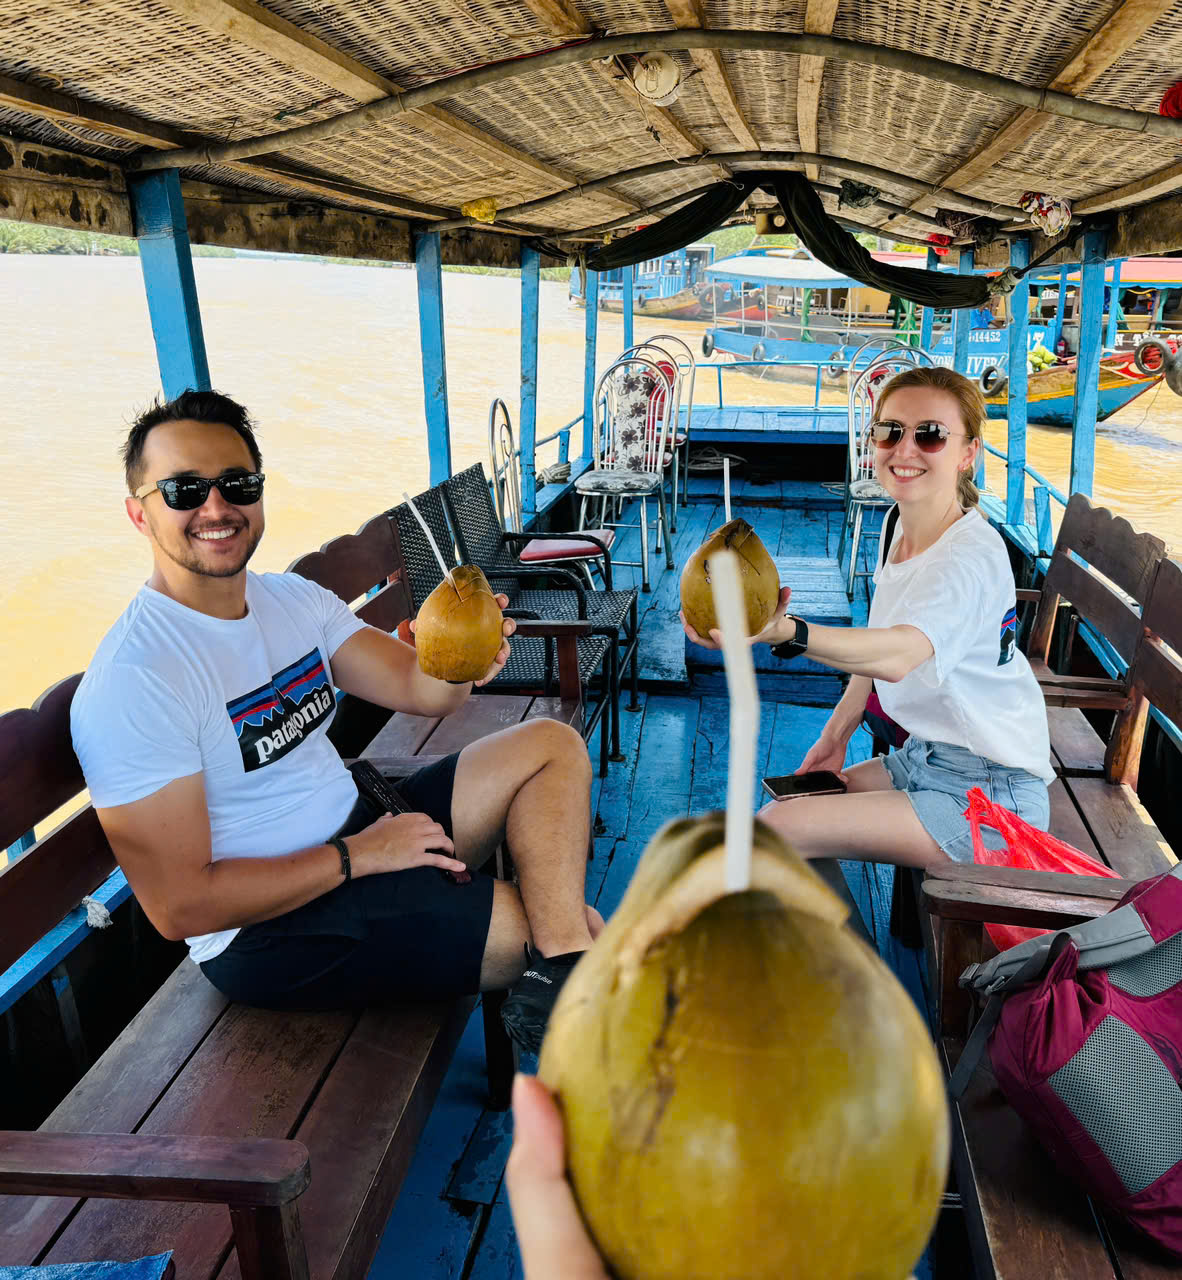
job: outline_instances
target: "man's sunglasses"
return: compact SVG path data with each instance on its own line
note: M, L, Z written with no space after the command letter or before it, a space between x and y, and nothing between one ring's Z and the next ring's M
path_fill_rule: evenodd
M931 454L941 451L953 435L943 424L935 422L918 423L912 430L916 447L922 452ZM893 448L901 442L909 429L895 420L875 420L870 423L870 434L876 446L883 448Z
M170 477L141 486L133 495L138 499L143 499L155 489L159 490L167 506L175 510L187 511L199 509L207 500L211 487L216 486L225 501L236 506L246 506L256 504L262 496L265 475L261 473L233 473L213 478L190 476Z

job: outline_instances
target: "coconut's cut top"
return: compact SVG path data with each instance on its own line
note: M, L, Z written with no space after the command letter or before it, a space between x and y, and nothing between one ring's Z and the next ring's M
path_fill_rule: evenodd
M719 625L715 610L710 579L709 557L724 548L735 552L739 561L748 635L756 635L772 620L778 603L780 586L777 568L765 546L747 521L737 517L714 531L689 558L683 570L680 583L681 603L686 619L700 636L705 637Z

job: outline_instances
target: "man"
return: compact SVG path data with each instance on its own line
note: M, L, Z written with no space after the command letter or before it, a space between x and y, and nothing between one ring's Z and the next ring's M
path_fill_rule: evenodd
M589 821L590 764L580 735L563 725L540 719L491 735L398 784L413 812L393 817L363 795L326 737L339 688L391 709L442 717L461 707L473 687L432 680L419 670L412 647L359 621L335 596L295 574L248 574L246 567L264 531L262 460L246 410L218 393L189 391L139 417L124 444L128 518L151 545L154 572L100 645L72 703L72 735L98 817L139 902L162 935L188 940L191 956L230 998L279 1009L329 1008L402 998L431 998L512 986L502 1016L521 1047L536 1052L558 989L603 922L583 901ZM484 863L503 838L512 850L521 889L466 872ZM506 641L480 685L494 678L509 655Z

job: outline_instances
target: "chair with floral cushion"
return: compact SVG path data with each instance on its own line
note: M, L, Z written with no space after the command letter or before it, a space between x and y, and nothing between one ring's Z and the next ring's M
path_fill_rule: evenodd
M658 334L626 350L620 358L636 355L655 360L674 382L675 399L670 424L670 451L672 456L671 529L675 533L680 489L680 506L688 505L688 447L693 408L696 373L696 364L691 348L681 339L671 334ZM681 414L685 414L683 428Z
M642 591L650 592L647 500L655 496L658 506L656 550L664 549L667 569L674 568L664 493L664 472L670 461L671 424L676 397L673 381L657 361L639 356L625 356L611 365L599 379L594 398L593 468L578 478L574 487L581 498L579 529L585 529L589 502L599 499L603 510L610 500L640 500L639 525L598 522L616 527L640 527ZM614 566L638 564L613 558Z

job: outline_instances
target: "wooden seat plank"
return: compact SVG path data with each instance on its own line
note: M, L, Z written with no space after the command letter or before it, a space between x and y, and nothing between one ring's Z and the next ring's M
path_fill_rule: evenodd
M440 717L424 717L402 712L394 714L361 753L369 758L380 757L410 757L420 753L441 722Z
M1066 785L1074 799L1094 839L1110 866L1126 879L1139 880L1168 870L1177 860L1167 841L1155 824L1134 791L1126 785L1110 783L1101 778L1076 778L1066 780Z
M445 755L459 750L480 738L520 723L529 708L531 698L519 695L485 694L477 697L471 697L457 713L444 718L429 740L432 755Z
M185 960L42 1125L42 1129L63 1132L134 1132L227 1007L229 1002L205 978L197 966ZM5 1262L32 1265L53 1239L78 1202L66 1197L19 1198L0 1196L0 1256ZM153 1028L168 1026L168 1036L153 1033Z
M290 1138L359 1017L354 1013L289 1014L232 1006L225 1012L139 1128L140 1133ZM208 1205L110 1202L92 1199L85 1202L43 1260L48 1263L97 1258L126 1260L173 1248L179 1274L187 1280L206 1280L215 1276L232 1242L231 1221L221 1206Z
M953 1161L966 1212L965 1217L979 1280L1114 1280L1115 1271L1097 1230L1087 1197L1058 1172L1029 1129L1004 1098L984 1057L958 1106L953 1108ZM942 1048L950 1074L962 1049L956 1040L944 1039Z
M314 1173L312 1184L299 1201L312 1280L363 1275L385 1224L439 1087L474 1004L474 999L366 1011L352 1032L333 1069L294 1136L308 1148ZM218 1280L241 1280L235 1252L218 1274Z
M1103 860L1099 850L1080 814L1062 778L1057 778L1048 788L1050 807L1049 833L1075 848L1098 859Z
M1083 711L1076 708L1048 707L1047 713L1051 747L1060 772L1067 776L1104 773L1105 742L1087 720Z
M552 719L571 726L581 732L583 719L583 706L581 701L573 699L563 699L557 696L538 696L533 699L530 708L522 719L527 720L543 718Z

